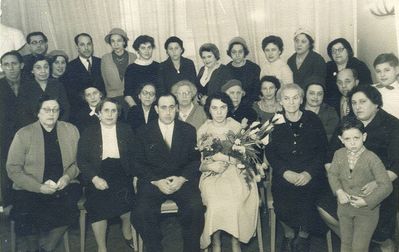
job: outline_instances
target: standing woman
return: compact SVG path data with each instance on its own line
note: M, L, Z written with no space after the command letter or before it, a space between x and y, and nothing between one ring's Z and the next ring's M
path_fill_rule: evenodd
M17 106L19 121L20 123L19 127L25 126L36 121L37 115L35 108L38 101L42 96L47 95L55 99L57 99L61 110L59 116L61 121L68 121L70 113L70 106L63 84L56 79L50 78L50 65L48 59L41 55L34 57L32 73L34 78L27 81L21 89L18 98Z
M321 219L318 223L318 215L315 203L322 188L327 187L328 184L324 170L324 163L326 151L327 140L323 126L317 115L311 112L300 110L304 95L303 90L296 84L288 84L282 86L277 93L277 98L280 102L284 110L285 123L276 125L270 137L272 140L266 147L266 156L272 168L272 193L276 215L282 224L284 231L283 251L294 251L305 252L309 251L310 239L310 233L320 227Z
M293 73L293 77L294 83L298 84L303 90L305 88L304 81L308 78L312 76L318 76L325 79L326 75L326 66L323 57L319 54L313 51L314 47L314 37L312 33L308 30L303 28L299 28L294 35L295 53L289 58L287 62Z
M155 47L154 38L147 35L142 35L137 37L133 44L133 47L137 52L139 56L138 59L127 67L125 75L125 90L124 92L125 100L128 104L130 108L131 107L138 104L138 100L137 96L139 91L140 85L144 83L154 83L158 92L163 91L158 84L159 63L152 59L153 51Z
M355 69L358 74L359 84L361 85L366 84L371 85L372 83L371 73L366 64L355 57L353 50L350 44L346 39L342 38L337 38L329 43L327 48L327 52L331 60L326 65L327 72L326 81L326 103L334 107L339 107L341 95L336 84L338 72L346 68Z
M257 184L253 179L250 183L249 187L242 172L237 168L238 162L235 158L218 152L211 157L203 158L201 164L200 169L202 173L200 180L200 189L203 202L206 207L204 231L201 236L201 248L205 250L212 242L212 251L217 252L221 252L221 230L231 235L232 252L241 252L240 242L248 243L255 233L259 203ZM228 132L238 133L241 129L240 123L229 117L233 109L233 105L229 96L223 93L216 93L208 97L205 106L205 110L209 118L200 128L197 133L198 142L201 144L201 138L205 135L210 134L223 140L227 138Z
M277 78L281 83L286 84L293 83L293 74L289 66L280 57L283 51L284 47L283 42L281 38L277 36L272 35L265 37L262 41L262 49L265 55L266 59L261 66L261 71L260 76L273 76Z
M187 80L195 84L196 78L196 71L195 66L193 61L182 56L185 50L183 46L183 42L179 37L173 36L168 38L165 42L164 47L169 58L160 64L159 73L159 85L165 92L170 92L172 85L182 80Z
M124 95L125 85L124 80L127 67L135 61L137 57L136 55L126 50L127 44L129 40L126 33L123 29L119 28L113 28L104 38L105 42L109 44L112 48L112 52L106 54L102 57L101 62L101 71L105 86L107 96L116 99L123 106L123 110L126 112L128 108L127 104L124 100Z
M276 96L277 91L279 90L281 86L280 81L276 77L272 76L265 76L260 79L260 84L258 87L258 93L259 101L254 102L252 107L256 112L262 124L273 117L275 113L282 110L281 104L277 101Z
M206 43L201 46L199 50L200 55L204 64L201 68L198 74L196 84L198 92L198 97L200 98L200 102L203 106L205 104L207 96L214 94L221 91L221 87L229 80L233 78L229 68L219 62L220 56L219 50L215 44L210 43Z
M38 120L24 127L17 132L11 145L6 166L9 178L13 181L14 196L11 217L15 222L17 236L26 238L26 240L36 244L27 243L27 251L54 251L59 243L61 238L69 226L75 223L79 214L77 203L81 194L81 188L76 178L80 172L76 163L76 155L79 136L79 132L73 125L66 122L58 121L60 106L56 99L44 95L35 107Z
M305 80L306 89L305 87L305 100L306 100L304 108L306 110L311 111L318 115L325 129L328 141L330 140L334 133L339 122L339 118L337 113L335 109L329 105L324 102L325 90L326 90L325 83L324 79L317 77L312 77Z
M85 205L98 247L98 252L107 252L106 241L107 220L120 215L122 222L122 230L123 236L128 246L133 247L133 243L130 222L130 211L134 198L132 179L133 155L132 149L134 137L131 128L127 125L116 121L121 112L121 106L114 98L106 98L97 105L96 111L99 115L100 123L87 128L83 133L79 142L77 159L78 165L89 185L86 189L86 194L87 200Z
M248 104L253 102L256 97L256 89L259 83L260 67L256 64L246 58L249 53L248 47L246 41L240 37L236 37L231 39L228 47L227 54L232 60L227 66L232 74L233 78L241 81L242 87L246 94L245 98L243 102Z
M53 50L47 55L49 59L51 74L50 78L59 79L62 83L62 77L64 74L66 70L67 64L69 60L68 56L67 55L64 51L60 50Z

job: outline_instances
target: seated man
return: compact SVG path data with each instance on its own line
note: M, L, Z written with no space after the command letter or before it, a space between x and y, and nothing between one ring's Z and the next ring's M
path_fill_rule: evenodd
M162 252L161 239L162 241L159 219L161 204L170 198L179 206L184 244L184 252L200 252L200 236L202 232L204 223L204 210L198 186L199 178L200 153L195 149L196 143L196 133L194 127L179 120L175 120L177 112L177 98L171 94L160 95L156 102L155 109L158 114L159 118L140 128L137 132L138 139L136 148L137 152L135 166L138 176L138 184L137 201L132 213L131 220L133 225L141 235L145 244L147 252Z

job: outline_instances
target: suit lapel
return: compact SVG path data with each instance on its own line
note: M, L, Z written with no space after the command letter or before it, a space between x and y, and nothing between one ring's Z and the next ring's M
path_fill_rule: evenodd
M169 148L163 139L163 136L158 123L159 122L155 121L154 126L155 126L154 131L153 142L155 142L158 147L159 145L158 150L160 151L160 155L161 154L168 156L170 152ZM172 146L173 144L173 137L172 139Z

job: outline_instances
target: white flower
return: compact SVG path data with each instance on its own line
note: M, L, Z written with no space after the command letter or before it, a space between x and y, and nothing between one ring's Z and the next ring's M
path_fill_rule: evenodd
M261 123L258 121L254 121L250 126L251 129L259 125Z
M243 118L241 122L241 128L243 128L243 129L247 127L248 125L248 119L247 118Z
M261 180L261 176L259 175L255 175L255 178L254 178L256 182L260 182Z
M272 121L276 124L281 124L285 123L285 120L283 115L278 113L276 113L273 118Z
M267 135L262 139L261 140L261 141L263 145L267 145L269 142L269 135Z
M235 145L240 145L241 144L241 140L240 139L236 139L234 142Z
M245 167L245 165L241 163L239 164L237 164L237 168L242 169L246 168Z
M245 154L245 147L240 145L241 146L237 145L233 145L232 148L233 151L237 151L241 153L241 154Z
M255 129L250 131L249 134L249 135L253 135L260 131L260 129L258 128Z

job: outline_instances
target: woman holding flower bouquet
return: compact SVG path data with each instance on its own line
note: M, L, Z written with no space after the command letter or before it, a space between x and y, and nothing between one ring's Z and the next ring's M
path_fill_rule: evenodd
M284 239L281 251L293 251L302 252L309 251L310 240L309 236L311 232L319 232L318 228L322 227L322 221L319 219L315 204L317 198L321 191L328 186L323 166L325 159L327 140L325 131L321 122L317 115L311 112L300 110L300 106L303 102L304 92L297 84L288 84L282 86L277 93L277 98L283 108L283 112L285 123L276 126L270 136L271 141L266 147L266 156L272 168L272 192L276 216L282 224L284 231Z
M202 154L202 163L200 168L203 173L200 180L200 189L203 202L207 209L205 215L205 224L203 233L201 237L201 249L207 248L211 244L212 239L212 252L221 252L221 230L232 236L232 252L240 252L240 242L246 243L253 237L256 227L259 202L257 187L253 172L250 170L245 169L245 149L243 145L239 146L239 139L234 138L242 129L240 123L229 117L228 117L233 109L233 105L230 99L226 94L216 93L208 97L204 108L209 118L198 130L198 148Z

